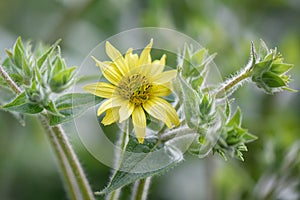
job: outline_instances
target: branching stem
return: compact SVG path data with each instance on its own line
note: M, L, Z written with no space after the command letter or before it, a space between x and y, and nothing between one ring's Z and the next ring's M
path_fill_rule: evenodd
M43 127L47 133L51 145L54 151L55 155L57 159L68 190L70 199L75 200L93 200L95 199L87 179L85 175L82 167L65 133L60 125L56 126L50 126L48 118L46 114L39 114L39 119ZM21 89L11 78L8 73L4 70L2 66L0 66L0 74L5 80L12 90L17 94L23 93Z
M71 169L75 177L76 183L78 184L79 190L82 196L82 199L87 200L93 200L94 198L93 193L91 189L88 181L81 165L64 131L60 125L56 126L52 126L51 128L55 135L55 136L67 159Z
M79 192L78 184L76 183L74 175L71 170L70 166L66 157L57 139L55 134L51 128L50 127L48 121L44 116L40 115L39 118L42 126L47 133L48 138L51 144L58 162L62 175L63 175L67 190L69 191L69 197L71 200L75 200L79 197L81 196Z

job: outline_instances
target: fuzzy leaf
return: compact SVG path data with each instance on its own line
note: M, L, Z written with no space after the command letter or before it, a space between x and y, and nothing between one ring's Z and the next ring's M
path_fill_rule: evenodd
M186 44L184 48L183 60L182 65L182 73L184 77L188 77L190 74L190 73L193 69L193 67L190 60L190 54L189 50L190 52L188 45Z
M122 162L118 171L116 171L109 184L105 189L100 192L97 192L98 195L105 194L109 193L119 188L129 184L137 180L145 178L150 176L159 175L167 171L177 165L182 159L182 153L177 149L173 148L170 146L164 146L159 144L157 139L145 139L144 144L139 144L135 137L130 137L130 138L123 156Z
M102 99L91 94L83 93L72 93L70 94L66 94L62 96L61 96L55 101L55 105L57 110L64 117L62 117L55 115L50 115L50 125L52 126L60 124L71 120L75 118L80 116L82 114L89 108L101 102Z
M40 68L42 67L48 57L52 55L50 54L52 54L54 50L57 46L61 40L57 40L46 52L45 50L45 53L38 58L37 63L37 67Z
M22 41L20 37L19 36L14 46L14 62L15 62L17 67L20 68L22 68L22 65L23 61L22 61L24 58L25 57L24 52L24 47Z
M280 75L285 73L289 71L293 66L293 64L282 63L278 63L276 64L272 64L270 71L276 74Z
M34 114L39 113L43 111L43 107L37 104L33 104L29 102L28 98L27 98L25 93L23 92L14 99L14 100L7 104L2 107L4 110L17 112L25 114Z
M32 75L32 70L31 70L29 65L26 59L23 59L22 62L22 68L25 76L27 77L31 77Z
M48 105L46 106L45 107L46 110L53 115L59 117L64 117L64 115L60 114L53 101L50 101Z
M186 82L183 78L179 76L179 78L182 94L184 106L184 111L186 120L189 127L193 129L194 128L198 128L198 127L200 120L200 114L198 109L198 103L196 102L200 102L200 99L199 99L197 94L196 93Z
M243 134L242 139L243 137L243 140L247 143L251 142L257 139L258 137L252 134L247 132L248 133Z
M241 126L242 117L240 108L237 108L236 112L234 114L227 124L227 126L234 126L235 123L237 126Z
M195 66L196 66L202 63L206 52L207 50L204 48L203 48L199 50L194 53L191 57L191 63Z
M286 86L286 84L284 80L282 80L282 78L271 72L267 72L263 74L262 79L264 83L270 87L274 88L275 87L279 87Z
M194 87L192 88L196 90L202 86L204 79L205 78L201 76L191 81L191 86Z

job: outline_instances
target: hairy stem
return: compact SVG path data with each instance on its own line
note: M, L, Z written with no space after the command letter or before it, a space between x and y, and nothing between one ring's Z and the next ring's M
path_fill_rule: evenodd
M5 80L10 87L15 93L20 94L22 91L18 86L11 78L3 68L4 67L0 66L0 74Z
M146 177L148 178L137 180L135 183L133 187L133 190L131 200L146 200L147 198L148 192L150 187L151 177Z
M39 119L43 127L47 133L51 145L54 150L57 159L68 190L70 198L73 200L95 200L91 189L83 170L71 145L65 133L60 125L56 126L50 126L48 116L40 114ZM20 94L22 91L20 87L15 83L3 68L4 67L0 66L0 74L6 81L10 87L16 94Z
M231 78L224 82L226 83L220 87L215 93L217 97L220 97L227 93L229 91L230 91L237 85L246 79L250 77L250 75L249 71L245 70L246 71L242 71L238 74L232 78Z
M42 126L47 133L48 138L50 141L52 146L59 165L59 167L64 178L66 188L68 192L70 200L75 200L79 197L81 196L79 192L78 184L76 183L74 175L72 172L69 164L65 154L62 149L57 139L55 134L51 128L50 127L48 121L44 116L40 115L39 118Z
M69 141L64 131L60 125L56 126L50 127L55 134L57 140L63 151L64 152L69 164L71 169L74 174L76 182L78 185L80 192L82 196L82 199L87 200L93 200L94 198L93 193L91 189L88 181L81 165Z
M123 154L126 148L128 142L129 132L129 122L128 119L125 123L123 132L120 136L118 143L118 145L120 148L121 149L116 149L114 160L114 170L111 179L112 180L116 174L118 169L120 168L120 166L122 159ZM109 200L117 200L120 198L121 192L121 188L114 190L114 191L107 195L106 199Z

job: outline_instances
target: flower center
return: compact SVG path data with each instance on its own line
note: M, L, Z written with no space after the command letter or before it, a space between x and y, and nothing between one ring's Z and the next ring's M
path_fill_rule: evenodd
M133 74L133 75L125 77L121 80L118 86L118 92L123 98L127 99L132 103L133 103L138 106L144 103L149 99L150 95L150 90L152 87L148 80L144 75L138 74Z

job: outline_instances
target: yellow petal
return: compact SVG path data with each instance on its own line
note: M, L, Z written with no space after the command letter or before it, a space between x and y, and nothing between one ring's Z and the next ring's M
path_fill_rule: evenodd
M155 100L151 99L149 100L143 104L143 107L147 113L148 113L153 117L163 122L167 125L168 128L171 128L172 126L171 120L168 118L167 114L164 110L164 108L160 105L162 104L157 103Z
M132 113L135 107L133 103L129 102L129 100L125 101L120 107L119 112L120 119L119 121L121 124L124 120L128 119L128 118Z
M152 87L151 94L154 96L168 96L171 92L171 88L170 90L171 85L170 82L169 84L153 85Z
M155 98L156 104L156 102L160 102L166 113L167 113L168 117L175 126L178 126L180 123L180 121L176 111L172 106L172 105L165 100L161 98L157 98L159 97Z
M113 85L103 82L99 82L97 83L88 84L84 86L83 85L83 89L97 96L105 98L111 98L113 94L115 91L116 87Z
M149 44L145 47L140 56L139 63L138 65L141 66L146 64L150 64L151 62L151 57L150 53L153 43L153 39L151 39Z
M118 112L119 108L117 107L118 108L113 108L109 109L106 111L106 115L105 116L101 122L101 123L105 125L105 126L111 124L115 122L119 119L119 114Z
M146 111L152 116L162 121L170 128L172 127L171 123L172 123L176 126L178 126L180 122L177 114L175 109L171 106L172 105L163 99L158 97L153 97L153 98L147 101L143 106Z
M118 85L119 82L122 78L122 76L114 64L109 62L102 62L93 57L92 57L96 63L97 66L99 66L105 78L113 84L116 85Z
M164 69L165 65L166 55L164 54L161 58L160 60L156 60L152 62L152 64L151 71L149 75L151 76L155 76L161 73Z
M132 119L136 136L139 142L139 143L143 143L146 133L146 119L144 111L142 107L140 106L137 107L136 106L132 114Z
M116 107L119 107L122 103L123 101L124 100L118 97L115 97L113 98L108 99L102 103L97 112L98 117L99 116L108 109Z
M130 70L138 66L138 55L136 54L132 54L132 48L128 49L128 50L125 56L125 60L129 69Z
M127 75L125 74L129 71L128 69L127 62L126 64L125 60L120 52L113 46L107 41L106 44L106 52L107 54L110 58L117 66L120 71L123 75Z
M151 77L151 82L158 84L162 84L168 82L169 82L176 77L177 73L177 70L171 70L163 72L152 78Z

